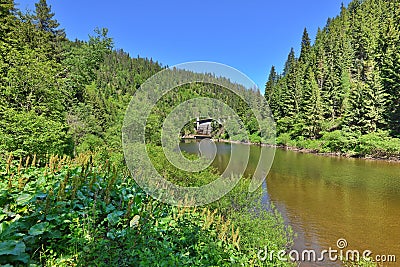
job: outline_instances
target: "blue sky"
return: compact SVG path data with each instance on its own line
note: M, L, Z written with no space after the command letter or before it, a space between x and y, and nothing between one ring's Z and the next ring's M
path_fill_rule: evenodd
M340 11L340 7L342 2L347 6L350 0L313 0L291 1L249 0L245 1L229 0L204 0L200 1L188 0L153 1L119 0L115 1L73 0L64 1L48 0L57 19L66 30L68 38L86 40L96 27L105 27L109 29L109 35L114 39L115 47L124 49L132 56L150 57L168 66L190 61L214 61L234 67L250 77L263 90L270 68L273 64L281 71L291 47L295 48L297 54L299 53L301 37L305 26L308 30L313 41L318 28L325 25L328 17L336 16ZM19 10L34 9L35 0L16 0Z

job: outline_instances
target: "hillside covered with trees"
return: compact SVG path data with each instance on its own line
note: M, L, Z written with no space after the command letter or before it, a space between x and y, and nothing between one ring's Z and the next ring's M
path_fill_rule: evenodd
M15 155L25 156L29 155L60 154L72 155L94 147L111 146L120 137L120 126L126 106L134 92L147 78L161 69L160 64L144 58L132 58L121 50L113 50L113 43L106 29L97 29L87 42L77 40L71 41L66 38L64 30L59 28L59 24L45 1L39 1L34 12L24 13L15 9L14 1L3 1L1 5L0 64L0 119L1 153L13 151Z
M282 73L277 73L276 68L272 66L265 89L265 94L277 123L278 143L291 146L306 148L321 152L342 152L350 155L383 157L398 156L400 152L400 130L400 2L395 0L354 0L346 7L342 5L340 13L337 17L328 19L326 26L318 31L313 45L306 29L302 36L300 53L297 58L293 47L289 54Z

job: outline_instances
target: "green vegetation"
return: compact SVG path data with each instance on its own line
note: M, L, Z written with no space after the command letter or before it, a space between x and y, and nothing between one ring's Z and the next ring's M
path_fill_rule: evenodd
M357 157L390 158L398 158L400 153L400 144L399 139L389 136L387 131L378 130L377 132L370 133L362 135L358 132L349 132L341 130L337 130L330 132L321 132L322 137L316 140L306 139L302 136L298 137L294 140L292 140L290 134L286 133L280 135L277 139L277 144L309 150L319 153L329 153L334 152Z
M258 247L267 246L271 249L281 249L290 245L291 233L283 224L282 218L272 207L270 211L261 208L256 216L248 211L255 208L259 194L251 196L246 194L247 183L245 182L224 198L208 207L199 209L172 207L159 202L150 197L138 187L125 169L118 169L108 161L104 165L97 164L96 155L81 155L73 160L66 157L51 157L45 167L40 167L36 159L16 160L10 155L7 161L0 166L0 203L2 208L0 212L0 264L58 266L82 266L86 265L105 266L205 266L259 265L256 255ZM195 178L203 182L218 175L206 170ZM280 263L275 260L266 266L288 266L286 262ZM176 175L171 168L167 173Z
M262 189L251 194L247 191L249 180L241 180L234 190L218 201L200 209L171 207L150 197L138 187L126 169L121 144L121 130L126 108L137 89L152 75L163 69L159 63L147 58L133 58L121 50L115 50L106 29L97 29L88 41L68 40L45 0L39 0L34 11L25 13L15 9L13 0L5 0L0 3L0 262L6 266L189 266L291 266L287 261L258 262L257 251L267 246L269 251L287 249L291 246L293 234L274 207L260 204ZM371 1L353 3L318 33L316 43L312 46L305 30L299 59L291 50L283 75L278 75L273 68L267 86L266 94L277 121L280 143L314 149L318 151L336 151L358 155L383 157L400 155L399 122L398 75L399 51L398 10L395 1ZM182 173L169 164L160 147L160 128L165 117L175 105L191 98L206 96L222 100L230 106L244 122L252 142L264 142L254 116L242 100L222 88L198 83L180 87L160 101L151 115L147 125L146 138L153 162L169 180L182 185L201 185L217 178L218 174L212 168L193 174ZM380 29L375 19L386 13L385 27ZM249 100L260 93L240 87ZM223 138L233 137L218 127L217 136ZM257 103L261 113L269 115L263 103ZM192 127L188 123L181 133L191 133ZM244 136L235 136L234 140L244 140ZM208 75L184 72L183 75ZM233 84L221 78L223 84ZM366 29L363 24L375 26Z
M0 153L5 154L11 150L16 155L24 157L36 154L38 158L48 154L66 155L73 156L86 150L102 149L114 151L119 148L121 128L125 109L136 89L148 78L162 68L159 64L148 59L134 58L120 50L114 52L112 39L107 36L107 29L97 29L87 42L77 40L73 42L66 39L63 32L46 2L42 0L36 4L36 10L32 13L23 13L15 9L12 1L8 0L1 3L0 64L0 135L2 140L0 144Z
M133 94L148 78L162 69L161 65L151 59L133 58L121 50L115 50L106 29L97 29L88 41L68 41L45 0L39 0L34 11L24 13L16 9L12 0L0 2L0 208L0 265L11 266L262 266L291 266L289 262L258 262L257 251L265 246L276 250L290 248L293 234L274 207L263 207L260 202L261 189L252 195L247 193L248 181L243 181L228 195L219 201L200 209L172 207L153 199L138 187L125 167L121 143L121 129L125 112ZM147 126L149 130L147 138L154 162L160 165L165 176L172 181L185 185L189 183L204 184L219 176L213 168L193 174L181 173L168 164L159 145L158 130L172 103L202 95L207 96L219 93L220 88L210 88L194 85L164 97ZM251 128L252 115L238 98L230 98L228 102L240 115L254 136L260 135L256 127Z
M400 76L400 30L399 26L400 10L398 1L368 0L354 0L346 7L342 6L340 15L327 21L327 25L323 29L319 29L313 46L305 28L302 38L300 56L296 58L294 50L290 51L282 74L277 73L275 67L272 66L266 88L265 95L273 112L277 125L278 143L314 150L318 152L339 152L355 156L369 156L383 158L400 157L400 96L399 92Z

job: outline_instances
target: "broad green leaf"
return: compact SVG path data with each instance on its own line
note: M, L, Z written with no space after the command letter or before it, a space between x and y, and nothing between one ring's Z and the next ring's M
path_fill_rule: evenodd
M42 193L37 193L35 196L37 200L42 200L42 201L46 199L47 195L48 194Z
M0 243L0 255L20 255L25 252L25 244L21 241L11 240L7 240L9 241L1 242Z
M112 225L116 225L118 222L120 218L124 213L125 212L119 211L114 211L114 212L108 215L107 218L110 224Z
M32 199L32 195L30 194L23 194L19 196L18 197L16 200L17 205L23 205L30 201Z
M107 204L106 211L108 213L114 211L115 209L114 205L110 204L108 206Z
M2 255L0 258L0 263L15 262L21 262L27 264L30 258L28 254L24 252L20 253L22 254L16 255ZM8 266L10 265L5 265ZM16 265L19 266L21 265Z
M41 222L43 223L39 223L31 227L28 232L30 235L35 236L43 234L46 231L47 227L50 224L47 222Z
M51 221L56 219L60 217L60 215L58 214L49 214L46 216L46 220L49 221Z

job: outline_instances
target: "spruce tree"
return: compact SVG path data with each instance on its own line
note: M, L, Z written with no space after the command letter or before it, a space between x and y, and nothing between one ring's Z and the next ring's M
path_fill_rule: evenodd
M294 48L292 47L289 53L286 61L285 64L283 75L286 76L295 66L295 61L296 61Z
M7 38L9 34L12 30L13 25L15 21L16 20L14 14L13 16L14 8L14 4L13 0L2 0L0 3L0 40L3 41Z
M39 0L39 2L35 4L35 13L34 20L35 18L35 23L40 30L51 33L55 36L60 36L65 37L65 34L64 29L57 29L60 25L56 19L54 19L55 14L51 11L51 6L48 5L46 0Z
M268 101L269 102L272 97L274 93L274 89L276 85L278 77L277 73L275 69L275 66L272 66L270 70L269 76L265 86L265 97ZM269 104L271 104L270 102Z
M381 72L382 81L385 91L388 95L386 108L384 114L388 123L388 127L392 132L393 135L400 137L400 61L400 15L399 4L395 1L388 1L387 5L386 14L387 14L386 27L382 27L382 33L379 42L380 53L378 55L378 62Z
M320 92L315 75L311 67L308 67L306 73L304 84L304 99L301 111L301 117L304 124L304 133L307 137L311 138L315 138L319 133L321 126L323 118L322 113L322 105Z
M301 44L301 50L299 60L302 61L307 62L309 58L308 58L311 48L311 41L308 33L306 27L303 32L303 34Z
M379 128L383 128L385 124L384 113L387 95L384 91L378 69L372 61L367 61L365 67L368 67L368 71L361 74L365 76L365 82L359 77L355 83L349 95L349 102L347 111L345 115L345 122L348 127L353 130L359 131L364 134L374 132Z
M297 83L296 79L297 69L297 60L295 57L295 53L292 47L286 62L284 72L286 85L282 91L282 95L283 113L283 117L294 117L298 110L298 103L296 100Z

